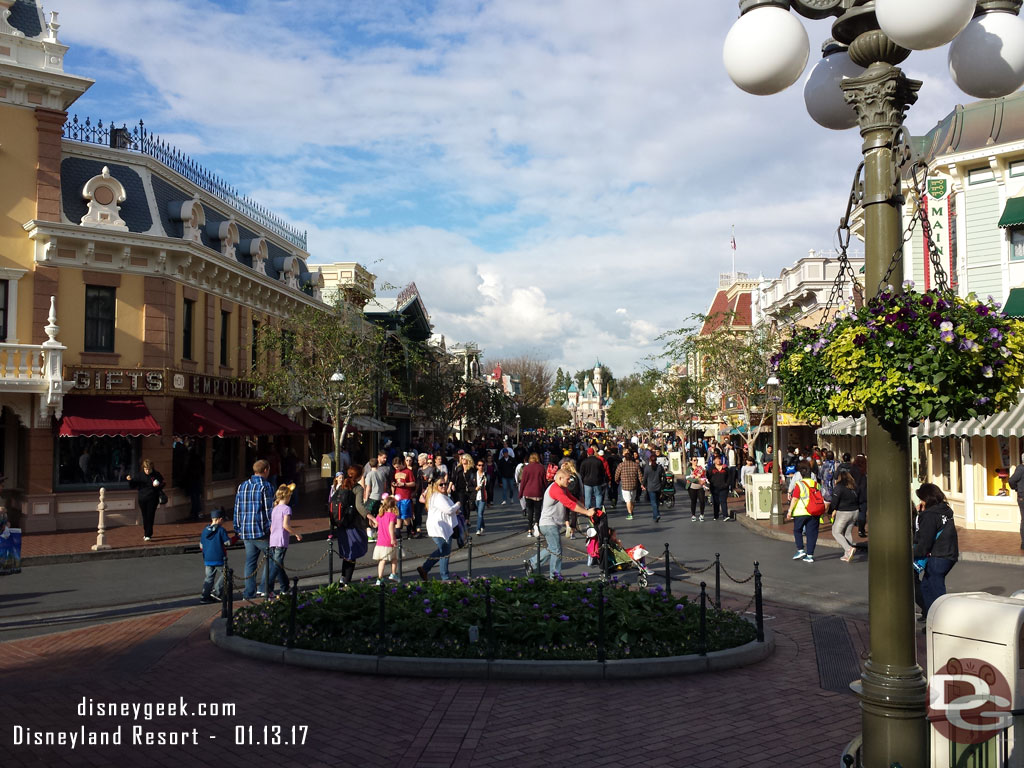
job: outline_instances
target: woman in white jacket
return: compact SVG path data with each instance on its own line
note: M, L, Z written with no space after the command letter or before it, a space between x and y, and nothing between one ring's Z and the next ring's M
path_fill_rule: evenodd
M417 570L422 580L427 581L429 572L435 564L440 563L440 576L443 581L450 580L448 568L452 537L458 524L459 503L452 502L448 496L449 482L446 475L438 475L427 488L427 520L426 524L427 534L435 541L436 549Z

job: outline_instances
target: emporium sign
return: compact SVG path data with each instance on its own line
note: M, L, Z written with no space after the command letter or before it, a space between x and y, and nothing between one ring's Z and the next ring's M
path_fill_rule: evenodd
M188 395L203 397L254 400L258 398L257 387L249 381L232 378L211 376L168 369L126 368L115 368L84 366L67 366L64 378L74 383L72 392L81 394L160 395Z

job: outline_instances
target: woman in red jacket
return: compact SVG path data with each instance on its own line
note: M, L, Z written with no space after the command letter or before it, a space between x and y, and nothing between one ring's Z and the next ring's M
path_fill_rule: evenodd
M544 493L547 485L546 476L546 468L541 464L538 453L531 453L527 464L522 471L519 486L519 494L526 502L526 513L528 525L527 535L531 537L535 535L535 526L539 523Z

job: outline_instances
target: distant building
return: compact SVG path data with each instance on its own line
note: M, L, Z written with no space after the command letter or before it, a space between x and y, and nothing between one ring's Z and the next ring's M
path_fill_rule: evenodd
M569 422L572 427L582 429L600 429L607 428L607 411L614 401L607 393L600 361L595 364L592 375L586 379L582 390L573 382L566 388L553 391L549 402L551 406L565 408L569 413Z

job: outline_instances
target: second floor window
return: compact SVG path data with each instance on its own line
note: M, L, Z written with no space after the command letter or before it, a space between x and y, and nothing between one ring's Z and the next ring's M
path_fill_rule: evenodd
M86 297L84 339L84 351L114 353L114 338L116 303L116 287L86 285Z
M1010 261L1020 261L1024 260L1024 230L1020 229L1014 229L1010 231L1011 244Z
M228 341L230 322L230 313L222 310L221 313L220 339L220 365L225 367L229 366L228 353L229 346Z
M182 357L186 360L193 360L193 340L194 310L195 302L186 298L183 305L182 328Z
M0 280L0 342L6 341L8 334L8 315L9 311L8 306L8 296L9 280Z

